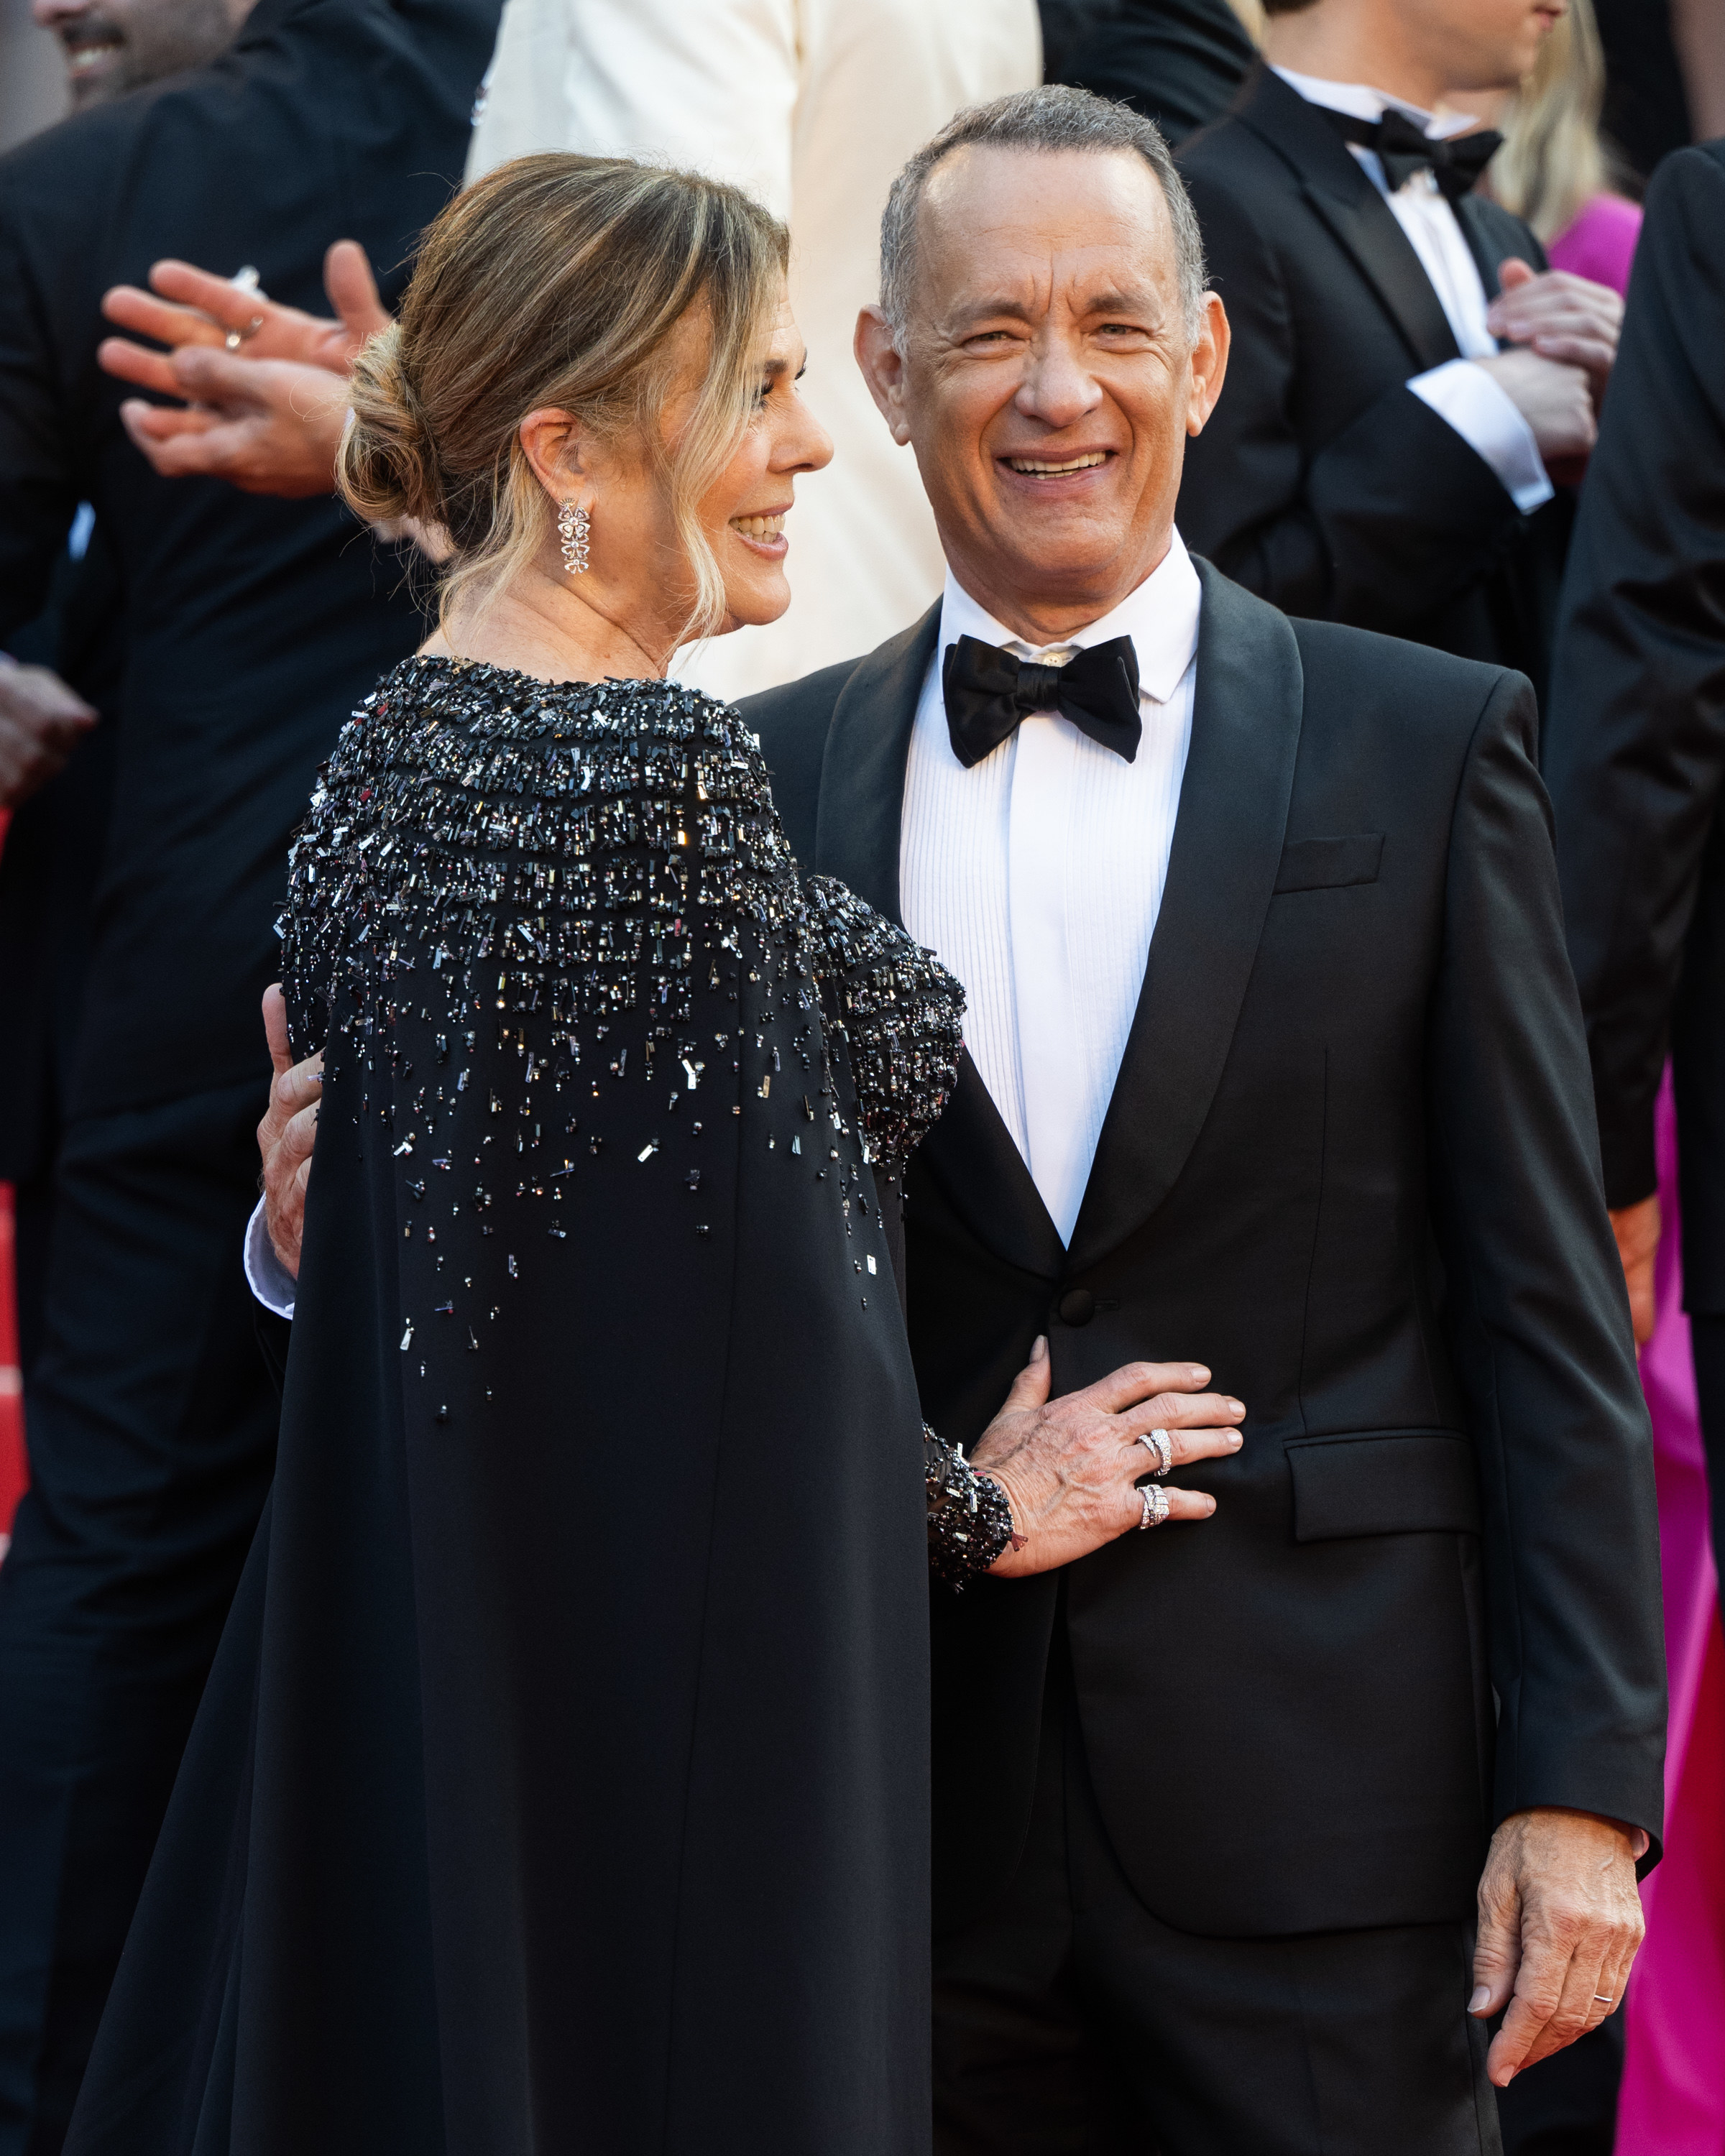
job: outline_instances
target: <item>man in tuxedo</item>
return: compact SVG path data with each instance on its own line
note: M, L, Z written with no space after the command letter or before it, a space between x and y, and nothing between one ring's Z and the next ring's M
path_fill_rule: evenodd
M1057 52L1049 50L1047 9L1044 10L1046 80L1081 86L1127 104L1155 121L1168 142L1177 143L1224 114L1255 59L1254 44L1229 0L1116 0L1116 4L1088 11L1093 18L1081 26L1076 22Z
M1595 436L1594 408L1613 359L1621 303L1603 286L1549 270L1528 228L1471 188L1497 138L1484 132L1455 140L1469 120L1433 116L1445 95L1519 82L1563 3L1552 0L1270 0L1264 55L1229 116L1183 145L1181 167L1199 217L1212 275L1235 330L1227 396L1189 456L1178 512L1186 537L1230 576L1291 614L1365 626L1527 673L1543 695L1576 480Z
M1173 523L1183 449L1222 395L1229 329L1181 184L1153 126L1079 90L1050 87L958 118L905 168L883 221L883 303L859 325L858 354L896 439L914 448L950 569L937 606L876 652L751 701L792 847L933 946L967 987L966 1052L953 1102L912 1165L906 1210L911 1333L930 1423L972 1445L1036 1334L1048 1334L1058 1394L1132 1357L1197 1358L1247 1409L1244 1450L1204 1475L1219 1508L1203 1529L1133 1535L1065 1569L934 1594L937 2085L941 2156L1160 2149L1164 2156L1442 2156L1498 2148L1492 2088L1613 2010L1640 1930L1634 1873L1660 1833L1664 1685L1651 1453L1598 1163L1584 1039L1566 958L1530 690L1517 675L1331 624L1292 620L1188 554Z
M286 842L343 716L423 631L395 565L333 501L249 500L218 482L161 480L127 437L120 388L98 365L103 293L170 254L254 272L274 298L322 311L322 254L331 232L354 231L394 294L418 233L459 178L474 95L495 34L496 0L258 0L229 49L198 69L95 102L0 161L0 643L38 614L81 502L93 507L100 616L83 648L116 643L98 727L80 745L47 737L25 783L69 747L71 765L20 809L0 872L0 955L40 953L68 906L89 901L83 998L67 1001L58 961L8 977L6 1149L44 1183L26 1302L39 1316L25 1395L32 1481L0 1578L0 2153L56 2150L271 1468L276 1412L234 1250L255 1193L254 1131L266 1062L256 1014L273 967ZM81 792L92 752L113 757L111 807ZM233 341L244 343L256 300L229 288ZM162 23L166 0L116 8L115 22ZM63 887L68 843L81 849L78 889Z
M1717 359L1725 341L1725 141L1679 151L1661 166L1649 190L1620 359L1580 508L1563 598L1543 762L1553 799L1566 924L1589 1033L1604 1172L1639 1338L1650 1337L1654 1322L1653 1267L1661 1232L1653 1118L1667 1053L1673 1062L1680 1133L1683 1276L1713 1501L1713 1538L1725 1577L1725 390Z

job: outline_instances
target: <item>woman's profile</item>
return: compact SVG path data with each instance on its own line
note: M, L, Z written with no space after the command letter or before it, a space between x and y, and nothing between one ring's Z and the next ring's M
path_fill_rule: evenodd
M757 742L732 710L662 678L680 642L781 612L792 483L828 454L794 388L801 352L783 301L783 230L737 191L684 174L559 154L506 166L459 197L429 233L401 317L359 360L342 482L363 515L416 521L444 554L439 631L383 681L341 735L292 853L283 979L295 1055L326 1055L314 1202L307 1208L276 1482L175 1796L67 2147L150 2156L681 2152L911 2156L929 2146L927 1578L1058 1563L1157 1515L1201 1517L1207 1498L1134 1486L1155 1466L1233 1447L1214 1399L1156 1398L1140 1366L1045 1416L1034 1367L992 1432L987 1476L923 1431L894 1277L898 1172L952 1086L962 995L932 957L834 883L803 884L780 832Z

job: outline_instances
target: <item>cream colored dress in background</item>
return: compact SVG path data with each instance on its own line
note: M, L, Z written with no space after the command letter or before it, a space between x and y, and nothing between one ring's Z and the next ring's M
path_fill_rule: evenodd
M727 700L865 652L915 619L941 593L945 567L911 451L896 447L861 379L850 350L858 309L878 296L878 223L890 184L903 162L957 110L1039 82L1040 38L1034 0L508 0L469 160L469 179L521 154L550 148L636 156L695 168L745 186L791 226L791 302L809 351L803 395L834 439L835 458L825 472L798 480L788 567L794 603L780 623L715 640L679 667L681 676ZM602 503L593 520L593 548L604 545Z

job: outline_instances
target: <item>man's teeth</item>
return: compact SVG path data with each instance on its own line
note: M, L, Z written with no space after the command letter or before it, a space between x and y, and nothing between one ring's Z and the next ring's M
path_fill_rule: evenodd
M785 517L782 513L770 516L745 516L732 520L732 527L745 536L756 539L776 537L783 535Z
M1059 463L1025 458L1009 459L1012 470L1025 474L1061 475L1100 465L1106 460L1106 453L1091 453Z

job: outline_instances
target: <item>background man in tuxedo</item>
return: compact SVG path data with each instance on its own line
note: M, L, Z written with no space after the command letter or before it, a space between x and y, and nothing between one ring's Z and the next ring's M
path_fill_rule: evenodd
M1563 0L1271 0L1263 64L1229 116L1184 145L1181 163L1235 336L1226 399L1189 455L1178 513L1187 538L1231 577L1291 614L1357 624L1527 672L1543 693L1551 629L1573 504L1564 484L1579 477L1595 436L1594 408L1614 357L1621 303L1607 289L1547 268L1537 239L1521 222L1468 189L1497 138L1482 134L1452 146L1447 135L1472 122L1432 116L1446 95L1518 83Z
M394 294L418 233L459 177L474 95L495 33L495 0L259 0L229 52L203 68L84 109L0 162L0 641L37 614L80 502L93 505L100 583L84 651L105 653L101 723L19 814L0 869L0 957L27 963L95 886L82 1006L68 1007L58 958L3 979L6 1166L28 1171L25 1306L35 1314L25 1394L32 1480L0 1577L0 2153L43 2156L57 2148L270 1470L277 1414L234 1252L254 1194L254 1129L266 1061L256 1013L273 966L285 844L316 767L352 704L423 633L397 570L334 502L249 501L219 483L162 480L126 436L119 387L98 366L103 292L168 254L257 271L276 298L323 311L323 250L331 232L354 232ZM92 752L113 758L112 808L82 792ZM80 848L77 890L57 879L69 839ZM161 24L162 7L123 5L115 18ZM250 326L246 295L228 290L236 339ZM72 743L49 738L25 783ZM62 708L61 736L88 732L88 719Z
M1713 1537L1725 1577L1725 141L1679 151L1661 165L1649 190L1621 356L1581 506L1566 584L1543 761L1553 801L1568 941L1588 1025L1605 1177L1639 1337L1650 1337L1654 1321L1653 1264L1661 1231L1653 1118L1666 1053L1673 1058L1680 1129L1684 1283L1713 1498Z
M1492 2080L1568 2041L1618 2001L1640 1925L1634 1865L1660 1829L1663 1671L1651 1447L1599 1171L1584 1034L1565 957L1530 690L1519 676L1332 624L1291 621L1188 555L1172 525L1183 453L1220 392L1229 336L1188 203L1154 129L1079 91L1048 88L956 120L900 177L883 225L883 304L859 326L859 355L896 437L913 445L950 566L942 601L892 643L752 701L792 846L934 946L967 986L966 1055L954 1100L912 1171L906 1213L911 1330L930 1421L971 1443L1035 1334L1049 1334L1057 1394L1135 1355L1198 1357L1248 1409L1244 1450L1205 1475L1219 1508L1201 1535L1124 1540L1065 1570L935 1597L937 2132L943 2156L1086 2150L1421 2156L1496 2149Z

